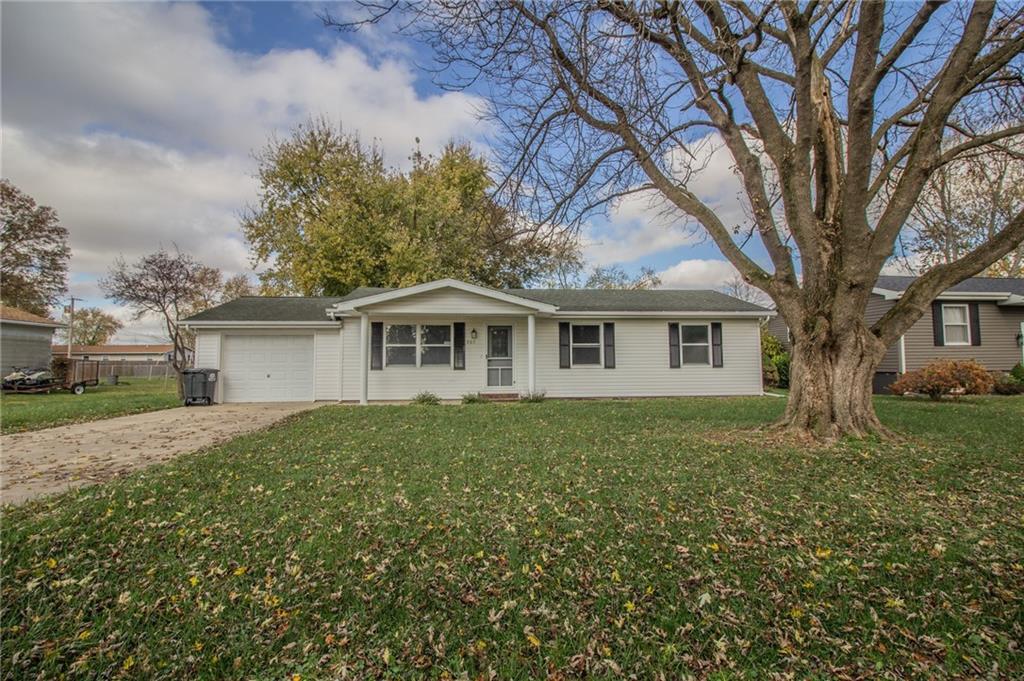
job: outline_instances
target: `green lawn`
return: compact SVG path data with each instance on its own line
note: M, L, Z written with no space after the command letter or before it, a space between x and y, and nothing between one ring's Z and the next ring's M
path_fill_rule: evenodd
M149 678L419 677L520 678L628 675L703 678L975 676L1022 677L1024 662L1024 398L988 398L941 404L880 398L882 421L908 435L900 443L857 442L824 449L797 448L753 430L782 411L783 399L743 398L446 406L328 407L291 418L280 426L106 485L4 510L2 565L2 657L7 678L68 675Z
M88 421L179 406L174 379L125 378L120 385L113 386L103 385L88 387L83 395L75 395L64 390L47 394L5 394L0 397L0 431L7 433L35 430L70 423Z

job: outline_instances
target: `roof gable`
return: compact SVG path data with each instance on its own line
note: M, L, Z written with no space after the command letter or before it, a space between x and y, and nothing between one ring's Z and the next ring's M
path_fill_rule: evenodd
M359 297L350 297L334 306L335 312L342 313L356 311L364 308L445 289L459 291L506 304L542 312L555 312L556 308L551 304L535 300L509 292L501 291L453 279L442 279L431 282L399 289L394 289Z

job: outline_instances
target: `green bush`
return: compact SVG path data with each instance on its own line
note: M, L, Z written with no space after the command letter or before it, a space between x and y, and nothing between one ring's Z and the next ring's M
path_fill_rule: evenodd
M786 388L789 384L789 357L780 340L766 329L762 329L761 336L762 364L762 374L763 384L767 387L777 387Z
M781 388L789 388L790 384L790 357L788 353L783 353L772 358L772 364L778 377L778 381L777 386Z
M980 364L972 360L961 361L949 360L941 360L932 363L918 370L906 373L888 387L893 394L900 395L911 393L928 395L932 400L937 400L946 395L958 396L962 394L973 395L989 394L993 391L995 381L991 373Z
M440 397L433 393L428 391L423 391L416 395L412 400L412 404L423 405L436 405L440 404Z
M488 401L479 393L467 393L462 396L461 400L463 404L478 404L485 403Z
M1019 381L1011 374L1003 374L996 380L993 389L993 393L1001 395L1019 395L1024 394L1024 381Z
M520 397L520 402L535 403L539 403L544 401L546 397L544 392L536 392L532 393L528 393L524 394Z
M1009 374L1013 379L1022 384L1024 384L1024 362L1015 365L1011 370Z

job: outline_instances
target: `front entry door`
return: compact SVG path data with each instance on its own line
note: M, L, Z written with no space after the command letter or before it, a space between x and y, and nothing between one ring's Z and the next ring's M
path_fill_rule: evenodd
M488 326L487 347L487 387L507 387L513 385L513 367L512 326Z

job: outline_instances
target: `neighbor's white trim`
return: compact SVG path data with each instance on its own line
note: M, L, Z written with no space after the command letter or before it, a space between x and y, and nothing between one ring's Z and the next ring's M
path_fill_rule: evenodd
M898 354L898 373L902 375L902 374L906 373L906 355L905 336L901 335L899 339Z
M939 294L935 299L944 300L953 300L1002 301L1002 304L1017 304L1024 303L1024 297L1008 292L959 292L947 290ZM900 299L904 295L905 291L897 291L880 288L875 288L871 291L875 294L880 295L886 300L893 300ZM1019 302L1010 302L1019 298Z
M1024 321L1022 321L1020 325L1020 332L1023 337L1024 335ZM1023 364L1024 362L1024 345L1022 345L1021 350L1021 360Z
M940 307L942 315L941 323L943 330L943 346L963 347L972 345L972 329L970 307L968 304L954 303L942 304ZM965 326L967 331L967 342L950 342L946 333L947 326ZM963 308L965 320L964 324L956 323L947 323L945 312L946 308Z
M343 301L328 309L328 313L360 310L368 306L444 288L451 288L512 304L539 311L553 313L557 308L552 305L539 302L459 280L447 278L418 285L368 296L348 301Z

